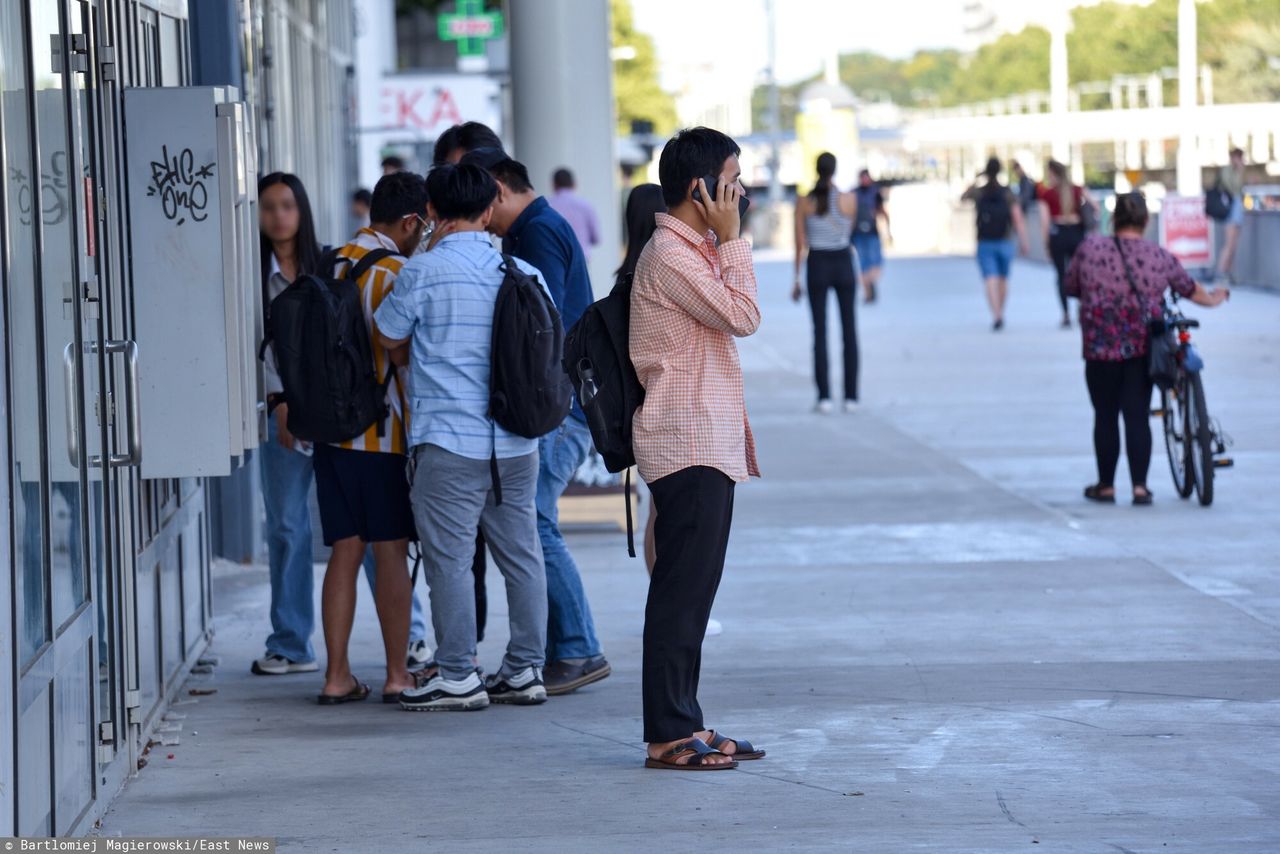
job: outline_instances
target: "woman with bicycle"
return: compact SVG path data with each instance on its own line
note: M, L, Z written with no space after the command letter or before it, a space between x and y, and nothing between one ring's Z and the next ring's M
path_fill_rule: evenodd
M1215 307L1230 296L1226 287L1210 291L1194 281L1173 255L1142 237L1150 219L1143 194L1135 192L1116 196L1113 237L1091 234L1079 247L1068 270L1065 293L1079 299L1079 321L1082 331L1086 383L1095 412L1094 440L1099 482L1084 489L1085 499L1114 505L1116 498L1114 479L1120 452L1119 418L1124 416L1126 449L1135 505L1150 505L1153 496L1145 484L1152 448L1149 414L1152 386L1147 367L1148 320L1161 317L1166 287L1202 306Z

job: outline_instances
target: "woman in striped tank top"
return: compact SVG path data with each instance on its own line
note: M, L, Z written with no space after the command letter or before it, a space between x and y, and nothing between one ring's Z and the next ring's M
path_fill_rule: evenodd
M830 396L826 319L829 290L835 291L842 326L843 356L844 410L849 413L855 410L857 401L858 355L854 307L857 282L850 245L851 231L857 208L856 194L841 192L832 184L837 165L835 156L826 151L817 158L817 182L809 195L798 198L795 216L795 282L791 298L799 303L804 293L800 271L807 254L806 274L808 294L814 329L814 372L818 395L815 411L826 415L834 411Z

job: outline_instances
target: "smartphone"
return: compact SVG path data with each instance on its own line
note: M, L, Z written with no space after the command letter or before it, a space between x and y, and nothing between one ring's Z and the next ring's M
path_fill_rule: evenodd
M718 186L719 176L709 174L704 176L703 180L713 197L718 197ZM740 218L745 215L751 203L744 192L739 198L739 212ZM703 201L700 188L695 187L693 191L692 198L698 201Z

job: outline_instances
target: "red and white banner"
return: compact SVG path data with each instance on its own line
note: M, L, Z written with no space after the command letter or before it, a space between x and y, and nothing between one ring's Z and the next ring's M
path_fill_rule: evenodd
M1202 196L1189 197L1169 196L1163 200L1159 221L1159 237L1161 245L1177 258L1186 268L1208 267L1213 264L1214 254L1212 223L1204 212L1204 200Z
M499 84L490 77L471 75L432 75L389 75L379 82L377 99L373 114L364 117L363 126L389 132L401 131L408 140L432 140L449 127L467 121L479 121L497 129L500 125L501 114Z

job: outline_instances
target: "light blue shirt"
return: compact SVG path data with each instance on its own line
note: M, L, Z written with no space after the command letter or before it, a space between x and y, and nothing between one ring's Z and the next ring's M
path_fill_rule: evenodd
M465 232L446 235L431 251L412 256L398 274L395 287L376 310L375 321L381 334L392 339L411 339L409 399L409 446L432 444L469 459L489 459L493 452L502 459L531 455L537 448L537 441L506 432L487 416L490 390L491 339L495 301L504 277L499 268L503 258L483 232ZM517 259L520 268L542 280L539 270Z

